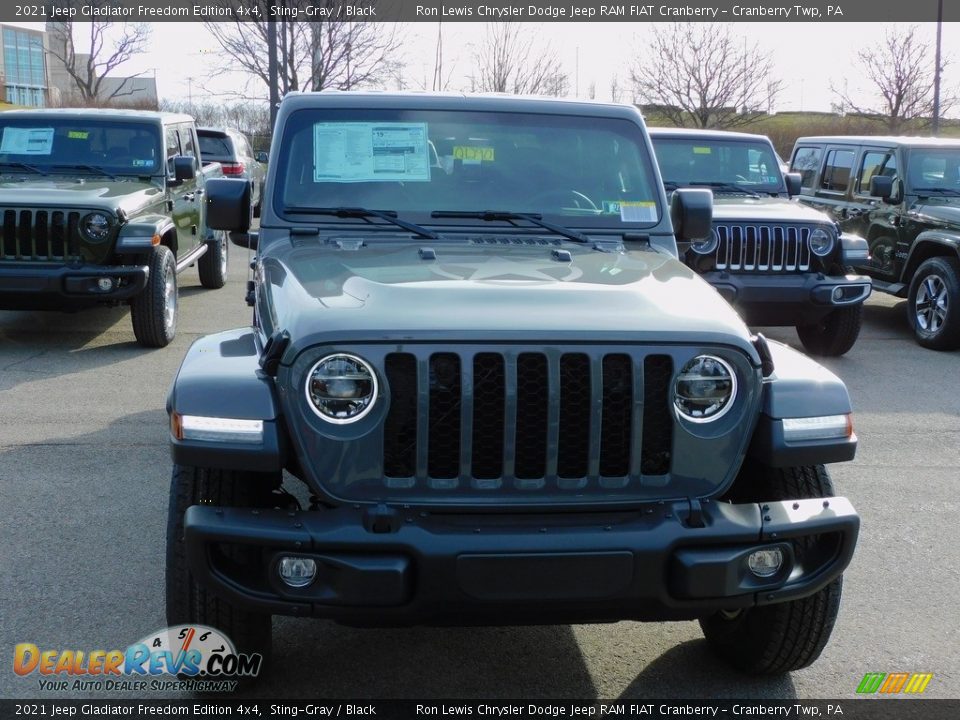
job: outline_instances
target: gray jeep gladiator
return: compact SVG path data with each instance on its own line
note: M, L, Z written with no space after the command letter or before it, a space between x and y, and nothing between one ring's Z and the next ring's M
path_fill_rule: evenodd
M727 661L750 673L780 673L815 661L831 634L840 599L841 576L854 551L860 521L849 500L836 496L824 463L853 459L856 445L847 390L836 376L786 346L752 336L729 304L678 259L676 237L688 242L710 234L711 193L704 189L678 189L668 206L641 115L631 106L486 96L325 92L287 95L280 106L265 187L253 282L254 325L201 338L187 351L168 398L173 463L168 525L166 604L169 624L202 623L227 633L243 652L270 654L272 614L311 616L357 625L564 623L699 619L709 644ZM250 183L224 178L209 183L206 212L214 228L245 233L251 224Z
M197 263L202 286L215 289L224 286L227 270L227 233L209 229L204 220L202 197L207 178L223 175L218 163L201 164L193 118L185 115L135 111L91 109L11 111L0 113L0 216L3 222L0 238L0 310L50 310L73 311L98 305L130 304L133 330L139 343L150 348L169 345L176 332L178 298L177 274Z

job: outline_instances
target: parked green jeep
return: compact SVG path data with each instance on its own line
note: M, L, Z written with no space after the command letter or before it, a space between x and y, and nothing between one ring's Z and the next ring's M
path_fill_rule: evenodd
M793 152L792 169L802 174L801 202L831 214L844 230L857 233L868 239L871 256L853 264L857 270L871 276L874 289L907 299L908 319L918 344L933 349L946 350L960 347L960 141L931 138L890 137L807 137L798 139Z
M194 122L188 115L109 110L37 110L0 113L0 309L73 311L100 304L130 303L133 327L138 343L148 347L165 347L175 336L177 316L177 274L196 262L202 284L210 289L224 286L227 270L227 233L207 229L201 200L207 176L222 174L217 163L201 168Z

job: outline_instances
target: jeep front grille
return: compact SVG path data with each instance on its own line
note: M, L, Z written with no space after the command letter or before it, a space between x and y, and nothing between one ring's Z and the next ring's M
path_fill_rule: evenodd
M811 231L810 227L725 224L715 224L719 239L716 253L715 269L745 272L807 272L810 268L812 255L809 244L809 236Z
M388 487L451 490L468 486L475 490L536 490L546 487L563 490L620 489L642 476L660 476L670 473L673 424L668 402L674 363L669 355L613 352L596 356L578 352L423 352L396 352L386 355L384 366L390 404L383 435L383 473Z
M15 209L1 209L3 223L1 248L3 260L63 262L77 261L82 257L79 248L79 223L82 213L78 211Z

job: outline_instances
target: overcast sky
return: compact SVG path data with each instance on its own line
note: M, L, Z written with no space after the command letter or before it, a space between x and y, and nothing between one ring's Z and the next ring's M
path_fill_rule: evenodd
M785 83L775 110L828 110L835 98L830 91L831 80L836 87L847 83L850 93L866 103L870 85L857 65L856 52L868 45L877 46L886 26L882 23L729 23L735 31L774 55L775 75ZM519 23L536 36L537 42L552 45L571 80L571 95L587 96L591 83L595 83L597 99L610 99L610 79L616 74L622 87L627 87L630 68L655 24L639 22ZM195 101L223 97L223 93L243 91L243 77L232 76L210 78L210 69L222 51L201 23L162 23L153 23L150 51L128 62L129 72L145 71L156 76L161 98L186 100L190 93ZM472 66L473 48L484 32L484 23L447 23L443 24L444 66L453 69L452 89L465 89ZM411 87L431 77L438 23L407 23L398 28L404 37L403 56L406 67L405 76ZM942 43L948 60L952 49L960 47L960 23L945 23ZM945 87L960 85L960 57L952 57L958 64L948 66L944 74ZM935 23L921 25L921 35L930 41L932 55ZM82 30L77 28L77 41L81 43Z

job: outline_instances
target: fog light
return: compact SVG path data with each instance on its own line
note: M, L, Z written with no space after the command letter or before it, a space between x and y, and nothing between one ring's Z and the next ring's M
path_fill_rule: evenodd
M110 291L113 287L113 282L112 278L99 278L97 282L99 289L104 292Z
M844 291L842 287L836 287L833 292L833 299L838 302L842 300L844 296Z
M748 557L748 566L751 572L756 576L766 578L775 575L781 568L783 564L783 552L778 548L767 548L752 552Z
M282 557L279 563L279 574L284 583L291 587L298 588L302 588L311 584L316 576L316 564L314 560L300 557Z

